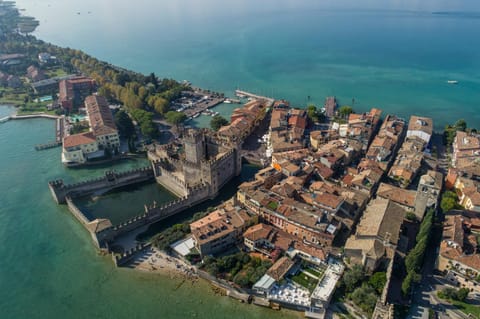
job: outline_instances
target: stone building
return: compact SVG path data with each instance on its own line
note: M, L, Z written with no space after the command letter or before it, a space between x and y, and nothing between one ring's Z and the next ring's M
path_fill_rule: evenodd
M370 271L374 271L380 264L382 260L394 258L393 257L398 245L407 246L401 243L402 237L402 226L406 212L402 207L387 199L377 198L369 203L357 227L357 232L347 240L345 247L345 256L350 259L350 262L354 264L360 264Z
M209 214L203 218L190 224L191 233L195 243L195 246L202 256L212 255L223 251L227 248L232 246L241 239L241 235L245 229L250 217L245 210L227 204L226 206L215 211Z
M157 145L148 153L149 158L152 162L157 182L173 193L180 197L188 196L189 189L193 187L200 186L208 188L208 198L214 198L222 187L234 177L240 175L242 167L240 149L240 145L236 143L224 143L218 140L215 134L210 131L204 130L192 130L186 132L182 142L182 146L171 144L161 146Z

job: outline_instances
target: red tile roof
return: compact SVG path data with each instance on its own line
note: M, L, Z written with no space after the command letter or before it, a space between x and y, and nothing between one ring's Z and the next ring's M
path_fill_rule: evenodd
M63 142L63 146L64 148L68 148L86 144L88 144L96 142L96 139L92 132L85 132L87 133L76 134L64 137Z

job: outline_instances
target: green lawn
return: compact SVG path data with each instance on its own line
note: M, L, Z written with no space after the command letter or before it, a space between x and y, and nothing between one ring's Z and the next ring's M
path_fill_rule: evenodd
M306 268L302 270L306 272L307 272L315 276L320 279L324 272L325 271L322 271L320 272L314 269L310 268Z
M458 309L467 314L467 315L471 313L473 315L477 318L480 318L480 308L478 305L474 305L459 301L452 300L448 301L450 302L458 308Z
M306 288L310 291L312 292L314 290L318 283L318 280L311 277L307 275L302 272L300 272L300 273L296 275L291 277L291 280L300 285Z
M48 78L56 77L60 76L64 76L67 75L67 71L66 73L62 68L58 67L57 68L53 68L48 70L45 72Z

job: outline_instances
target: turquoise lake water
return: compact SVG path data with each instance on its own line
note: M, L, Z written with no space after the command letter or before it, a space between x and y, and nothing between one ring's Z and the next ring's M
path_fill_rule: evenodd
M0 265L0 319L37 318L153 318L266 318L270 317L287 318L293 317L291 313L279 313L272 310L241 304L226 297L213 296L208 284L201 282L193 285L189 282L184 283L164 276L114 268L110 258L98 255L86 230L73 218L65 207L56 205L52 199L47 186L48 181L61 177L67 182L101 175L105 169L65 169L60 162L60 149L56 148L38 152L34 150L34 145L50 140L54 134L54 121L40 119L13 121L0 124L0 144L2 148L0 159L0 252L1 257ZM111 197L120 196L125 207L121 208L124 213L130 209L135 210L143 200L164 198L165 194L152 189L152 185L142 190L134 190L128 193L107 195L102 201L109 201ZM122 170L145 165L146 160L127 162L115 165L115 169ZM7 115L14 109L0 106L0 116ZM109 215L118 212L118 201L115 209L110 210ZM132 198L132 193L140 196Z
M476 1L405 1L388 4L378 0L362 3L362 10L354 10L360 5L352 1L277 0L255 1L186 0L172 1L110 1L20 0L18 6L41 21L36 35L50 42L79 49L120 66L147 73L153 71L159 76L192 81L194 85L231 94L236 87L290 100L299 107L311 101L321 105L326 95L336 95L344 105L355 99L354 108L361 111L373 106L406 117L412 113L432 116L438 128L458 118L465 118L471 126L480 127L479 99L480 77L480 6ZM289 314L240 304L228 299L213 296L205 284L179 286L179 282L165 277L114 268L109 258L97 255L85 230L73 219L65 208L55 205L48 191L47 181L61 177L67 182L102 175L103 169L65 169L60 163L60 148L36 152L33 145L53 140L55 123L46 119L0 123L0 144L2 148L0 159L0 268L0 318L209 318L287 318ZM113 194L92 205L102 215L111 197L122 196L134 206L157 196L158 189L146 188L139 193ZM144 161L120 163L113 168L119 170L145 165ZM224 104L215 109L226 116L236 106ZM11 112L12 108L0 107L0 118ZM199 117L197 125L208 125L209 117ZM457 11L451 14L435 15L431 11ZM460 81L458 85L445 84L451 79ZM129 204L118 214L129 214ZM104 214L116 214L114 209Z
M325 96L336 95L342 104L351 104L355 98L355 109L362 111L374 106L405 117L415 113L433 117L437 128L442 128L445 123L459 117L465 118L472 125L480 126L478 103L480 96L480 3L473 1L385 1L375 0L359 3L353 0L325 1L300 0L232 1L209 0L151 1L75 1L53 0L48 1L22 0L17 3L30 14L39 18L41 24L36 33L39 37L57 44L78 48L109 62L146 73L153 71L159 76L190 80L194 85L231 94L236 87L291 100L296 106L303 106L309 102L323 104ZM219 111L227 116L234 105L223 105ZM446 80L458 80L459 85L448 85ZM431 14L435 11L453 11L448 14Z

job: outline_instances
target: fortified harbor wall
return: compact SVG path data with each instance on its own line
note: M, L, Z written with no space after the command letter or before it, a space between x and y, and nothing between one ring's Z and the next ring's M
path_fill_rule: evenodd
M209 199L210 187L207 185L200 185L188 189L188 195L170 202L163 204L159 206L155 203L149 206L145 205L145 213L120 224L112 227L111 232L112 233L111 240L117 237L142 226L149 225L155 223L178 213L187 208L191 207Z
M186 196L188 192L188 188L186 182L182 180L169 171L163 168L158 161L152 163L153 168L155 173L155 178L157 183L161 185L177 196L182 197Z
M57 204L65 204L67 195L68 197L75 198L92 194L99 192L105 192L117 188L154 179L154 174L153 170L150 166L148 167L140 168L128 171L122 172L109 171L105 172L105 176L98 178L67 185L62 179L49 182L49 187L53 197Z
M105 177L95 179L69 185L64 184L61 180L53 181L48 184L53 197L58 204L66 204L72 214L89 232L95 244L98 248L108 248L108 243L112 242L118 237L140 227L152 224L162 220L204 201L210 199L210 186L207 184L203 184L192 187L185 187L185 195L173 201L160 205L155 202L151 205L144 205L145 212L141 215L137 216L117 225L112 225L109 219L96 219L92 221L88 219L82 211L75 205L74 200L77 197L83 196L97 192L104 191L153 179L153 169L148 167L120 173L112 172L106 172Z

